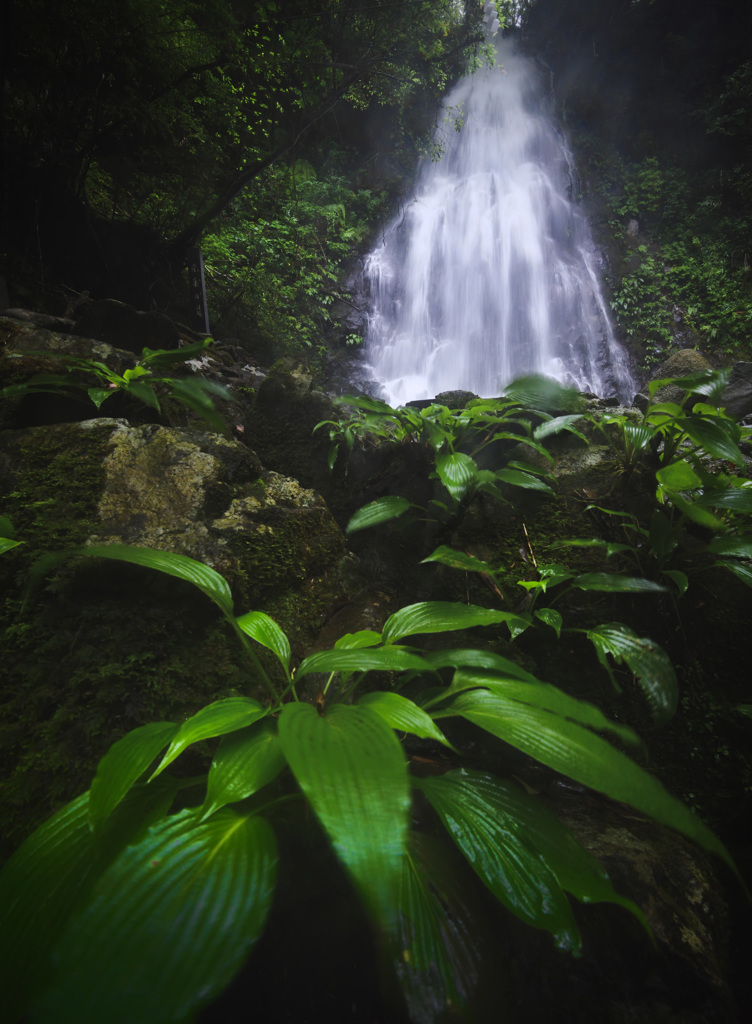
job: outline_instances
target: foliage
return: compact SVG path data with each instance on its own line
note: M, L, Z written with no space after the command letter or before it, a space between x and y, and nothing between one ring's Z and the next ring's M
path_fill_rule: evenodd
M277 855L273 821L280 802L300 797L276 784L288 771L316 816L388 949L410 1006L419 1000L429 975L443 996L432 1005L460 1002L468 978L458 975L456 950L447 942L429 856L408 818L412 794L423 793L474 871L497 898L524 922L549 931L560 948L579 953L579 931L565 892L584 902L609 901L622 905L645 923L639 908L615 892L602 868L534 796L485 772L460 767L433 778L412 778L396 730L451 747L437 722L461 718L565 774L672 826L731 863L725 848L696 817L599 732L632 746L639 741L630 729L609 720L594 706L567 696L501 657L473 650L423 652L405 639L509 621L511 614L470 605L424 602L403 608L388 618L381 630L342 635L331 649L308 655L293 672L288 639L272 619L257 611L235 618L228 585L213 569L185 557L138 547L83 548L41 563L39 574L69 555L104 557L151 567L189 581L213 601L245 645L254 673L265 681L271 696L265 707L246 696L217 700L181 724L164 722L143 726L122 737L102 760L90 789L34 832L0 874L5 1004L9 1020L19 1020L30 1003L38 1021L180 1021L207 1003L230 981L263 931L274 891ZM181 780L167 770L189 745L212 738L220 739L208 775ZM278 680L266 673L248 640L273 652L278 666ZM322 679L314 705L294 698L305 677ZM355 693L373 672L390 674L392 688Z
M46 393L67 395L85 402L88 397L98 411L107 399L118 393L132 397L161 414L160 397L166 397L192 411L208 423L214 429L222 433L226 427L214 404L214 398L229 399L229 394L222 386L198 376L179 378L158 375L160 371L195 357L211 345L211 339L207 339L177 350L154 350L144 348L134 367L125 369L121 375L101 361L62 355L58 357L67 364L66 374L37 373L23 383L8 386L0 390L0 398L19 398L27 394Z
M549 462L553 461L541 440L563 431L577 431L574 425L580 414L571 412L556 416L549 412L578 408L579 399L575 392L548 378L532 376L517 380L508 386L503 399L474 399L465 408L453 410L436 402L423 409L404 407L394 409L376 398L345 396L338 401L356 411L348 419L320 422L315 429L327 427L332 444L329 453L329 466L333 467L342 443L351 452L356 442L369 436L401 442L416 442L432 450L434 461L433 477L439 480L443 489L441 497L431 501L431 510L451 530L477 495L484 492L506 500L501 485L524 488L545 494L553 493L546 479L551 476L547 470L521 459L507 458L500 468L484 469L475 458L489 446L509 448L520 444ZM362 508L351 519L346 530L353 532L400 516L414 506L405 499L388 496Z

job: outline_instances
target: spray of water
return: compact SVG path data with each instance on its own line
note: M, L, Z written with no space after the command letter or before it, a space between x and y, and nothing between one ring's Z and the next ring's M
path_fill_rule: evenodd
M461 119L459 132L441 127L445 150L440 160L420 165L413 200L396 216L365 263L372 304L365 344L366 359L392 405L433 396L445 390L465 389L485 397L496 395L514 378L531 373L543 373L597 394L632 398L633 384L625 353L615 340L599 281L598 258L586 219L575 203L572 155L553 119L550 96L533 61L519 54L510 39L497 43L497 67L481 70L460 82L445 99L446 120Z

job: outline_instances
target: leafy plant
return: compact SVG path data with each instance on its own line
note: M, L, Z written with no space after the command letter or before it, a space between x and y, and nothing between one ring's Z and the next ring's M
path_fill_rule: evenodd
M160 397L167 396L197 414L214 429L222 432L226 429L214 403L214 398L229 399L229 393L220 385L200 377L178 378L160 375L167 367L182 363L199 355L211 345L211 339L207 339L177 350L153 350L145 347L135 366L125 369L121 375L99 360L77 358L64 355L58 357L66 362L68 368L65 373L38 373L24 383L8 386L0 390L0 397L11 398L38 393L63 394L84 401L88 398L98 410L107 399L118 393L130 396L161 414Z
M421 444L433 451L434 469L431 476L443 486L442 497L431 501L431 511L452 530L477 494L486 492L506 501L501 485L519 487L551 495L553 491L546 479L551 477L548 471L521 459L507 459L501 468L483 468L476 457L490 446L510 448L521 444L551 463L553 458L542 443L544 439L564 430L579 433L575 426L581 412L568 411L555 417L550 410L577 410L580 401L575 392L548 378L533 376L517 380L508 386L503 399L474 399L463 409L452 409L436 402L423 409L404 407L394 409L377 398L345 396L339 402L356 410L350 418L337 421L321 421L314 429L328 427L331 444L328 463L332 468L342 443L351 452L356 442L370 438ZM353 515L347 527L350 533L399 517L416 506L403 497L387 496L364 506Z
M510 782L460 766L438 777L414 778L396 731L453 748L438 723L459 718L527 753L547 766L670 825L731 863L727 850L696 817L600 732L632 747L639 742L632 730L609 720L591 704L574 699L492 652L471 650L422 651L405 640L512 621L514 614L470 605L425 601L398 610L381 629L343 635L331 649L312 653L293 670L289 641L274 621L259 611L236 617L229 588L222 575L182 555L117 545L84 548L40 562L34 580L71 555L100 557L151 567L193 584L215 603L248 650L253 673L269 690L265 705L244 695L214 701L181 723L159 722L139 727L118 740L101 761L90 789L57 813L25 842L0 873L3 991L8 1021L18 1021L29 1007L39 1022L181 1021L204 1005L228 984L262 934L273 896L277 858L273 821L280 802L303 797L308 802L389 950L409 1006L417 1006L430 983L436 1006L462 1001L466 983L442 922L445 912L436 893L449 892L433 865L427 838L410 828L410 799L425 797L470 866L496 898L523 921L549 931L560 948L578 954L581 938L566 893L583 902L608 901L623 906L645 924L641 910L614 890L603 868L538 800ZM189 746L212 738L219 741L207 774L183 780L167 771ZM303 680L321 679L315 704L299 701L295 692ZM269 676L255 654L253 643L274 653L279 678ZM390 674L390 689L370 689L371 672ZM282 794L273 782L288 773L296 785Z

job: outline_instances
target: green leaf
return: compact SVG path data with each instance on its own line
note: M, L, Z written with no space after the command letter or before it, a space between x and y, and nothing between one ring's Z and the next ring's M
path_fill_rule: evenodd
M717 564L730 571L748 586L752 587L752 567L746 564L734 562L728 562L720 560Z
M435 669L440 669L445 667L486 669L503 675L535 683L539 682L536 677L514 662L491 651L477 649L443 650L432 652L427 652L425 656L427 662Z
M371 912L388 930L392 930L405 851L409 802L409 790L405 755L392 729L370 709L336 704L322 718L310 704L294 703L285 705L279 719L279 734L284 754L299 784L328 835L336 854L352 876Z
M752 535L745 535L743 536L726 536L716 537L711 540L708 545L708 550L715 554L727 557L747 559L752 559Z
M718 419L714 421L704 418L690 416L681 424L687 435L708 454L715 458L727 460L738 466L745 467L744 458L740 451L735 437L730 435L737 433L736 424L731 421Z
M661 593L667 589L657 582L647 579L624 576L619 574L603 573L590 573L575 577L572 581L572 586L584 591Z
M180 726L161 762L152 774L152 779L159 774L189 746L198 741L223 735L246 727L266 715L268 711L251 698L241 697L229 697L214 702L204 707Z
M358 510L351 518L346 528L346 533L353 533L399 517L411 508L416 507L404 497L390 495L369 503Z
M739 486L707 491L695 500L695 504L717 508L724 508L739 512L752 513L752 486Z
M700 477L688 462L678 460L656 471L656 478L663 487L670 491L689 491L694 490L702 486L702 481Z
M537 477L529 473L514 469L500 469L493 474L498 481L523 488L535 490L551 494L554 493L551 487Z
M586 851L571 831L560 822L544 803L526 793L510 781L502 781L489 774L465 769L449 772L452 778L467 779L490 808L496 808L499 814L515 823L526 844L539 853L557 877L559 884L581 902L611 902L621 905L633 913L648 931L650 930L643 914L632 901L619 895L614 889L606 871L597 859Z
M363 672L372 670L397 672L408 671L425 671L429 669L428 663L418 655L401 647L390 647L374 649L369 648L341 649L316 652L308 657L302 662L295 675L296 681L307 674L322 672Z
M475 773L456 771L437 777L418 780L417 784L432 804L450 835L479 877L499 901L526 923L551 932L560 948L579 953L581 944L577 927L570 905L556 877L541 855L529 845L515 818L506 811L501 800L497 799L487 777Z
M656 557L660 561L667 559L677 546L677 538L669 518L659 510L655 510L651 519L649 530L649 540Z
M412 701L396 693L376 691L366 694L359 698L357 706L367 708L385 721L391 728L401 732L407 732L422 738L435 740L449 747L451 745L429 715Z
M58 969L56 983L39 1001L36 1018L42 1024L128 1024L170 1024L181 1021L214 998L233 978L264 929L276 879L277 846L269 824L259 817L247 818L225 811L200 824L188 809L154 827L142 842L125 850L99 880L86 909L72 920L57 949Z
M442 545L436 549L421 562L436 562L462 570L493 574L497 571L488 563L473 555L458 551L448 546Z
M101 827L114 809L178 731L179 726L171 722L155 722L136 728L114 743L108 752L100 761L89 794L88 812L91 824L95 830Z
M391 643L403 637L417 634L438 633L496 624L521 619L518 615L477 606L450 602L421 602L404 607L393 614L386 621L382 634L384 643Z
M139 381L133 381L124 385L124 390L137 398L147 406L161 412L159 401L155 392L153 384Z
M674 828L720 856L737 872L727 849L701 821L654 778L603 739L577 723L531 705L527 705L484 690L460 693L450 706L433 716L459 715L552 768L614 799L628 804L658 821Z
M232 598L229 586L224 578L209 566L184 555L142 547L116 544L112 545L95 545L73 549L63 556L80 555L104 558L148 567L191 583L209 597L228 617L232 616L233 607Z
M274 620L263 612L253 611L235 619L237 626L246 634L260 644L273 652L280 662L288 679L291 659L291 650L288 638L284 632Z
M477 937L477 925L465 902L463 889L457 880L454 863L447 865L446 850L425 834L411 832L410 848L404 860L399 897L399 923L394 941L394 965L412 1020L418 1024L436 1024L449 1006L463 1008L477 981L477 965L480 959Z
M380 643L382 639L381 633L371 630L360 630L355 633L342 635L335 643L335 649L347 649L351 650L372 647Z
M563 623L563 619L560 613L554 609L550 608L546 608L534 611L534 615L540 620L551 627L555 631L557 638L560 638Z
M538 425L533 432L533 438L538 441L557 434L565 430L579 437L583 440L587 440L586 436L580 431L576 429L573 425L584 418L579 414L570 414L552 418Z
M673 665L664 650L651 639L637 636L630 628L620 623L609 623L597 626L587 631L587 635L595 647L599 660L613 680L613 675L605 655L611 655L618 664L624 663L634 675L645 694L656 722L662 724L670 720L676 710L678 699L678 685Z
M220 743L212 763L208 776L206 799L200 813L202 821L228 803L240 801L252 795L277 776L286 764L275 726L268 718L249 727L224 736Z
M526 407L547 412L578 412L585 404L575 388L563 386L553 378L540 375L530 375L517 379L505 388L504 397L519 403Z
M607 718L597 706L570 696L558 688L534 679L530 681L513 678L501 678L493 673L463 670L456 673L448 692L456 693L480 686L506 699L519 701L570 719L581 725L604 732L611 732L625 743L636 745L640 743L639 737L628 727L619 724ZM446 708L434 713L433 717L445 717L445 713L453 713Z
M457 501L461 500L474 483L478 472L478 467L474 459L465 454L452 452L436 455L436 471L442 482L453 498Z
M87 393L98 410L107 398L111 397L114 394L116 389L106 388L96 388L92 387L87 389Z
M143 347L140 363L154 369L162 369L166 367L184 363L189 359L193 359L202 354L213 342L211 338L206 338L198 342L176 349L165 350L161 349L153 350L147 347Z
M662 574L672 580L676 587L679 596L683 596L687 591L689 584L689 580L686 574L678 570L662 570Z
M4 537L0 537L0 553L3 553L16 547L20 546L24 542L17 541L10 538Z
M137 840L152 821L166 812L176 790L175 780L161 780L151 786L134 788L120 804L99 834L91 831L88 814L89 793L82 794L33 832L6 864L0 874L0 983L3 995L3 1010L9 1023L19 1020L29 999L41 991L47 982L51 968L50 954L72 912L84 902L95 880L128 843Z

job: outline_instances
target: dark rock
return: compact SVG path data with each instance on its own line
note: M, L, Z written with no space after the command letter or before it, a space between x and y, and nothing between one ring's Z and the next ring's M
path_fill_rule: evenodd
M140 354L144 347L156 349L170 349L178 347L180 335L174 323L165 315L155 311L139 311L124 303L111 299L105 299L94 302L86 308L76 323L75 330L77 334L106 342L116 347Z
M2 314L2 316L23 321L51 331L62 332L70 331L74 326L74 321L67 317L62 317L54 316L20 308L8 308Z
M737 362L733 366L730 378L721 403L732 418L739 420L752 413L752 362Z

